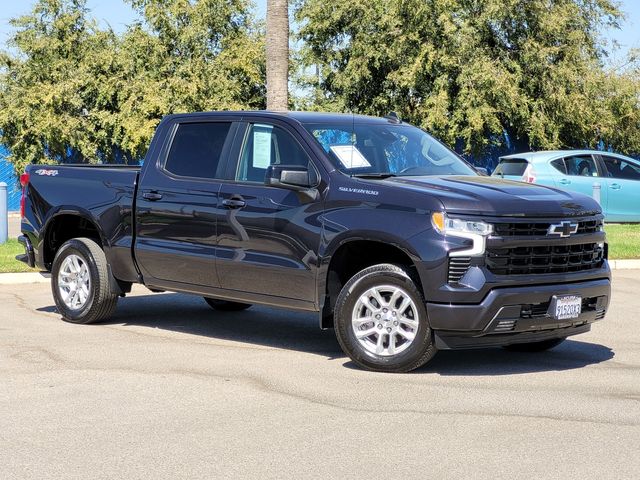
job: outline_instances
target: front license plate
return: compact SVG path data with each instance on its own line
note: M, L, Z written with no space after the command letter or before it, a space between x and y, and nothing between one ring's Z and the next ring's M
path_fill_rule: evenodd
M579 317L581 313L582 301L581 297L573 295L569 295L565 296L554 296L552 299L549 310L551 317L557 320L565 320Z

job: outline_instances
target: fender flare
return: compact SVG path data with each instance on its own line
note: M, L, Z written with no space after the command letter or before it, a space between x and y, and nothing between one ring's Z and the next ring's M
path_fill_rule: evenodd
M102 246L106 249L110 245L98 221L88 210L74 206L62 205L51 209L44 221L41 229L40 240L38 247L38 251L42 252L41 257L41 262L44 266L44 248L52 227L58 217L65 215L73 216L81 218L89 222L97 230Z
M318 275L316 284L317 290L316 292L319 310L319 324L322 329L332 328L326 321L328 313L325 309L327 285L328 281L329 267L336 252L342 247L350 243L361 241L375 242L384 245L396 248L403 253L415 264L420 260L419 255L411 247L406 240L379 232L362 232L356 236L352 232L346 231L332 240L329 244L320 249L318 271Z

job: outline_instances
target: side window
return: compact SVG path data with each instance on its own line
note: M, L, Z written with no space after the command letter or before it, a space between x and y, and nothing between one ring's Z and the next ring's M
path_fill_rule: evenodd
M624 179L640 180L640 168L638 165L613 157L603 157L603 160L606 166L608 172L608 176L613 178Z
M271 165L286 165L307 167L309 163L309 157L300 145L289 132L277 126L261 124L252 124L249 129L246 137L236 175L236 180L251 182L264 182L267 168Z
M552 161L551 164L554 168L563 174L567 175L567 168L564 159L558 159Z
M568 157L564 159L567 174L573 176L580 176L595 177L599 176L595 162L592 156L588 155L578 156Z
M190 177L195 177L211 179L215 177L225 141L231 126L231 122L205 122L201 123L184 123L179 125L171 146L165 165L165 170L176 175Z

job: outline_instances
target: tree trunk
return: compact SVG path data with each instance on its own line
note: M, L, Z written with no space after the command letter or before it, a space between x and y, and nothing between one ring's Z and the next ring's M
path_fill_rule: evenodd
M267 90L267 110L286 111L288 107L288 84L289 62L289 31L288 0L267 0L266 27L266 50Z

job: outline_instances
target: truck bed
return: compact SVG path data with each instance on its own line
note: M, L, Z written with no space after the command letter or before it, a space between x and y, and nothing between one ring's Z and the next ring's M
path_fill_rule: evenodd
M140 170L140 166L116 165L74 165L30 165L25 171L30 175L26 194L30 197L30 207L33 211L28 213L23 220L22 227L23 233L29 237L36 252L40 252L51 239L46 227L52 218L74 212L99 226L99 236L114 273L118 278L135 280L137 277L131 252L134 231L133 206L137 181ZM48 269L51 258L45 258L39 267ZM44 258L41 254L36 258Z

